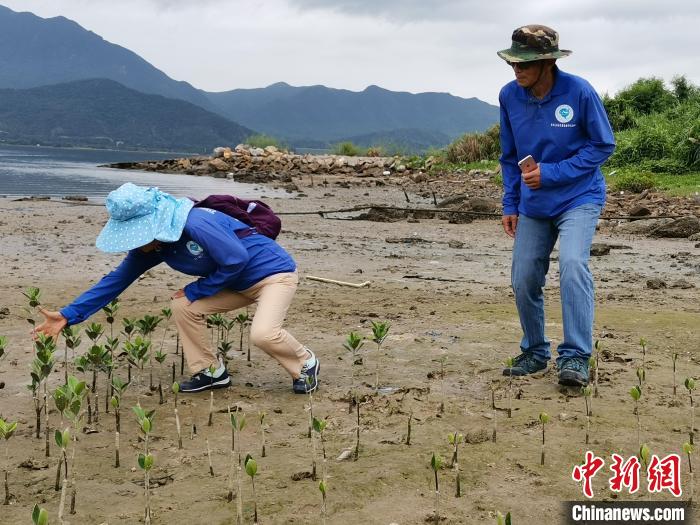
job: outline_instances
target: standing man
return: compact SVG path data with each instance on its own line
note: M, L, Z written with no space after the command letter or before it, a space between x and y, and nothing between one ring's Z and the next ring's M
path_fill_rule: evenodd
M511 279L522 329L521 352L512 368L503 369L504 375L525 375L544 370L551 356L549 339L545 336L545 324L543 288L552 250L559 238L560 293L563 323L563 341L559 344L557 362L560 384L573 386L586 385L589 377L588 364L593 342L594 284L587 262L598 219L605 201L605 182L600 167L613 152L615 145L613 133L601 100L590 84L582 78L560 71L555 60L571 55L571 51L558 49L558 32L544 25L527 25L513 31L511 47L497 53L514 71L516 79L503 87L499 95L501 158L504 189L502 222L506 234L514 238ZM518 163L530 155L534 161Z

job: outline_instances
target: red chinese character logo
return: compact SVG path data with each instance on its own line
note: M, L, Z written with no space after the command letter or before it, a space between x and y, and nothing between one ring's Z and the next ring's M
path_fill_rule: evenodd
M612 454L613 462L610 468L614 474L609 480L609 484L611 491L617 492L621 492L625 486L631 495L639 489L640 481L639 482L640 462L636 456L631 457L626 461L619 454Z
M604 460L594 455L591 451L586 451L584 464L575 466L572 472L572 477L574 481L579 482L583 481L583 494L589 498L593 498L592 479L596 474L604 465Z
M655 455L653 455L647 470L648 484L648 491L652 493L668 489L670 493L676 497L680 497L682 493L680 478L680 456L676 454L670 454L661 460Z

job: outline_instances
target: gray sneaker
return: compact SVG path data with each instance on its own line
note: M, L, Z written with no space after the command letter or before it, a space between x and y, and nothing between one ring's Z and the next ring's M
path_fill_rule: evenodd
M576 357L562 359L560 363L558 363L559 373L559 384L569 386L584 386L588 385L589 379L589 372L588 359Z
M512 368L503 368L503 375L508 376L522 376L536 373L545 370L547 367L547 361L539 360L530 354L522 353L514 359L514 364Z

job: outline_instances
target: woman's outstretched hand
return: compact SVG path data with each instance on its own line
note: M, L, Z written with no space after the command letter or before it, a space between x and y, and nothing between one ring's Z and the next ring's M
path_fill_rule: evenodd
M32 332L32 335L35 339L39 333L52 337L56 340L61 331L67 324L66 318L59 312L46 310L43 308L39 307L38 310L44 317L44 322L37 326Z

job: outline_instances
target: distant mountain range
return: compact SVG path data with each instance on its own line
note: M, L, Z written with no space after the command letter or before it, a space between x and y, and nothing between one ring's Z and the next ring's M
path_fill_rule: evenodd
M96 91L104 86L110 94L118 92L113 83L73 83L82 80L108 79L145 95L156 95L188 102L234 122L211 121L209 138L229 136L233 129L247 128L271 135L292 145L315 144L319 147L353 137L359 137L361 142L373 140L399 141L412 150L444 145L464 132L481 131L498 121L498 108L474 98L466 99L443 93L414 94L389 91L373 85L360 92L316 86L294 87L282 82L260 89L239 89L218 93L210 93L196 88L186 82L174 80L129 50L106 41L98 35L63 17L44 19L30 13L18 13L0 5L0 88L16 88L13 101L21 101L24 93L28 97L22 105L26 111L37 111L38 107L29 108L29 101L38 102L29 88L45 86L50 100L58 100L70 93L71 100L100 95ZM169 118L157 112L124 114L138 129L161 128ZM205 140L187 136L182 131L177 148L190 141L192 148L198 149ZM130 93L131 108L136 107L137 93ZM129 143L143 142L145 135L140 135ZM47 136L56 135L52 130L41 130ZM143 98L142 105L155 99ZM86 108L95 106L86 99ZM64 127L74 127L64 120Z
M216 114L211 113L194 104L157 95L147 95L126 87L112 80L93 79L27 89L0 89L0 142L60 146L88 146L97 148L203 152L208 152L217 145L242 143L253 131Z

